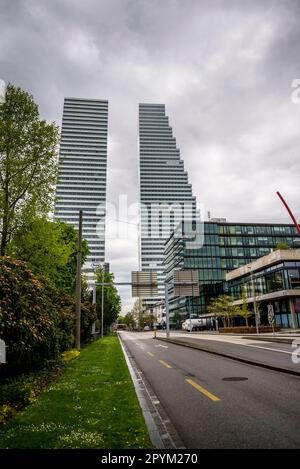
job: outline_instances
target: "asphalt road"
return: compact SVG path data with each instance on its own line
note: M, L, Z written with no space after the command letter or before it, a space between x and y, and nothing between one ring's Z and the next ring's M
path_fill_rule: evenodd
M300 448L300 378L219 357L200 351L152 339L152 333L145 332L141 333L122 331L121 336L131 355L151 386L186 447L198 449L205 448Z
M287 344L271 342L259 341L248 339L237 339L234 343L227 340L214 340L213 335L208 339L200 335L193 335L173 333L172 332L171 337L177 340L195 344L208 349L218 352L236 356L242 358L260 363L264 363L271 366L293 370L300 373L300 364L293 363L292 358L293 349L291 344ZM160 333L157 337L165 337L165 333Z

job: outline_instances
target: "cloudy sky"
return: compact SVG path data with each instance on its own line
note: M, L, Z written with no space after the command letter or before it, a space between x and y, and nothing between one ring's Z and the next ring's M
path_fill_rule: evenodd
M0 0L0 77L30 91L39 104L42 117L60 124L64 95L109 99L108 202L116 202L120 194L127 194L129 203L138 201L138 163L137 122L139 101L164 103L195 194L205 213L209 210L213 217L226 217L228 221L275 222L291 222L275 193L279 189L300 219L300 197L298 187L300 171L300 105L291 99L293 80L300 78L300 2L291 0L83 0ZM133 224L129 232L129 239L107 241L107 258L118 280L126 281L130 271L137 268L137 234ZM129 308L130 291L121 290L124 307Z

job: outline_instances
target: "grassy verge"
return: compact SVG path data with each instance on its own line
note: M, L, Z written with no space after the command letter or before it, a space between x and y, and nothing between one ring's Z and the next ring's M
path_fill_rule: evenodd
M72 361L60 380L44 391L34 403L13 417L5 426L0 429L0 448L135 448L148 448L152 446L149 437L124 357L117 336L113 335L97 341L83 349L79 358Z
M59 360L48 365L47 368L38 371L26 373L11 377L7 377L0 380L0 426L4 425L14 414L36 400L37 396L46 388L60 377L65 369L65 361Z

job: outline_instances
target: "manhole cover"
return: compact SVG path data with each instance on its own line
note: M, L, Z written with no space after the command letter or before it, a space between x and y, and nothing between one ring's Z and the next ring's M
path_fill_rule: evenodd
M245 381L249 379L246 377L224 377L226 378L222 378L222 380L227 381Z

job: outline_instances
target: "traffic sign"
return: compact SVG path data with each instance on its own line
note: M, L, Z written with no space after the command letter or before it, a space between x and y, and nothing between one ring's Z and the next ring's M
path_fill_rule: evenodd
M146 272L144 271L134 271L131 273L132 287L132 296L141 298L150 297L154 297L158 295L157 284L157 272L151 271Z
M173 272L174 286L174 292L175 296L183 297L188 296L196 297L199 296L199 277L198 270L176 270Z

